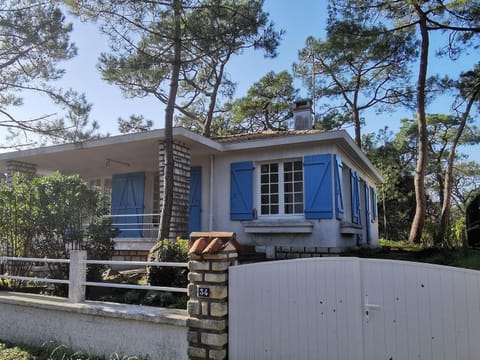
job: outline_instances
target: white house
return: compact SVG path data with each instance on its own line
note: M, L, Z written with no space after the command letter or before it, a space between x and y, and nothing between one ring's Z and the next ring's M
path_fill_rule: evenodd
M258 133L210 139L181 128L175 128L173 133L175 145L175 182L171 237L186 236L193 231L234 231L240 244L255 247L256 251L265 253L269 258L308 254L333 252L346 247L378 244L378 225L376 195L378 185L382 183L382 177L345 131L302 130ZM116 239L117 255L129 259L143 258L156 239L163 185L163 129L146 132L0 154L0 170L9 175L17 171L41 174L50 174L57 170L67 174L78 173L94 188L101 191L110 209L114 224L122 231Z

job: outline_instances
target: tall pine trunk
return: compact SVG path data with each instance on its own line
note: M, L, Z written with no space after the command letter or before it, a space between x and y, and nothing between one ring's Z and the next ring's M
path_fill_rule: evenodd
M415 9L420 18L419 23L421 34L421 52L417 86L417 110L418 132L418 154L414 181L416 204L416 209L409 236L409 241L416 243L420 242L424 225L426 213L425 175L428 153L428 141L425 108L425 97L426 81L428 65L429 37L426 14L422 10L419 5L415 5Z
M165 157L165 163L163 197L160 219L160 228L158 234L158 240L168 239L170 232L170 225L173 203L174 175L173 137L173 121L174 111L178 89L179 78L181 63L181 50L182 46L181 27L181 0L173 0L174 20L175 24L174 31L174 56L171 73L171 77L168 102L165 112L165 135L164 139Z
M354 128L355 132L355 141L357 145L358 145L360 149L362 148L361 137L361 122L359 110L355 107L353 111Z
M457 130L454 140L453 139L451 150L447 160L447 167L445 173L445 182L443 200L440 218L439 234L439 238L444 244L449 225L450 213L451 197L453 182L453 169L456 151L458 144L463 133L472 107L480 93L480 88L477 88L471 96L467 104L465 111L462 115L461 121Z
M222 83L222 79L224 74L226 64L231 56L229 56L223 61L221 61L220 69L218 74L216 74L216 79L211 96L210 97L210 101L208 110L205 123L203 134L206 137L211 137L211 125L213 120L219 89Z

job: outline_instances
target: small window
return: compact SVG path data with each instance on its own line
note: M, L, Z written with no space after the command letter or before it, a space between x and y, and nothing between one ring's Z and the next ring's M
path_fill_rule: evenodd
M303 214L304 210L303 187L303 165L301 160L292 160L294 161L277 162L262 164L260 166L260 215L290 215Z
M101 197L102 201L102 205L105 210L107 214L110 214L111 208L111 195L112 191L111 178L99 178L95 179L92 179L88 181L90 189L95 190Z

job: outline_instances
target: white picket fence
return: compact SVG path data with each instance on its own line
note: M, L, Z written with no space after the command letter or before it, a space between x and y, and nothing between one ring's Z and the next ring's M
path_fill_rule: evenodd
M333 360L406 360L414 359L445 360L480 360L480 272L470 270L418 263L383 260L348 258L314 258L234 266L229 269L229 359L310 359Z

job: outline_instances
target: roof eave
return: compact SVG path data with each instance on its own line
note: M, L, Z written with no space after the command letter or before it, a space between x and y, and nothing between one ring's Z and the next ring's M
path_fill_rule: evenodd
M158 129L149 131L131 134L119 135L98 139L87 140L68 144L55 145L4 153L0 154L0 161L5 160L14 160L37 155L44 155L69 151L102 147L111 145L156 139L165 139L165 129ZM192 132L183 128L177 127L173 129L173 135L174 139L188 143L197 143L211 148L213 152L220 152L222 149L220 144L210 139Z
M242 142L228 143L223 143L223 152L234 151L250 150L258 148L272 147L286 145L301 144L319 142L331 142L337 144L352 157L359 166L367 168L376 184L380 184L384 183L384 179L367 157L348 134L345 130L336 130L326 132L279 137L274 137L265 139L251 140Z

